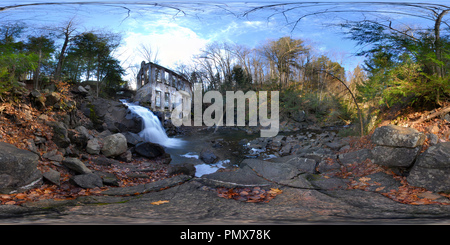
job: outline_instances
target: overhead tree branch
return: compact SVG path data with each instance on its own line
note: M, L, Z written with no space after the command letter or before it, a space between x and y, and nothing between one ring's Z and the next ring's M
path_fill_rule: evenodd
M330 76L334 79L338 80L347 90L352 97L353 100L356 106L358 112L360 123L360 135L363 136L364 134L364 127L363 123L362 114L358 104L356 98L353 93L344 81L338 77L331 73L325 70L319 69L321 70L317 70L317 72L324 73Z

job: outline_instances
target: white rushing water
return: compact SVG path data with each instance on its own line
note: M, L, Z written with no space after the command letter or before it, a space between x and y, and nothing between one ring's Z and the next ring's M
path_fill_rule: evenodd
M195 154L197 153L191 152L189 152L183 155L181 155L181 157L188 158L192 158L199 159L199 155Z
M142 118L143 128L139 135L141 137L147 141L159 144L166 147L171 148L178 148L183 146L183 142L181 139L173 138L169 138L166 133L160 121L157 116L152 113L149 109L132 103L128 103L125 101L121 102L127 105L130 111L135 114Z
M195 175L196 177L200 177L206 174L210 174L215 172L220 168L224 168L224 164L226 164L230 162L230 160L221 160L214 164L203 164L195 165L196 170Z
M206 164L204 163L195 165L196 171L195 175L196 177L200 177L206 174L210 174L215 172L220 168L224 168L224 164L226 164L230 163L230 160L226 159L227 160L221 160L213 164ZM179 155L182 157L190 159L199 159L199 155L194 152L189 152L183 155Z
M214 164L206 164L199 160L199 154L194 151L189 151L197 145L184 144L187 143L181 139L168 137L158 117L155 115L147 108L122 100L121 102L125 104L132 113L142 118L143 128L139 134L144 140L162 145L171 149L166 149L172 156L172 161L175 158L180 158L185 159L189 162L194 163L196 170L196 177L216 172L219 168L223 168L225 163L226 164L230 163L230 160L221 160ZM181 162L185 162L185 160L181 160Z

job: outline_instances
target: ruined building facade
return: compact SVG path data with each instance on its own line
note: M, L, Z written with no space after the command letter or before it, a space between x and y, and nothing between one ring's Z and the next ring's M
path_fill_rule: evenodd
M134 100L145 103L149 103L153 111L163 111L170 112L180 103L181 103L188 98L192 98L192 84L182 76L171 70L157 64L150 62L147 63L143 61L137 77L137 91Z

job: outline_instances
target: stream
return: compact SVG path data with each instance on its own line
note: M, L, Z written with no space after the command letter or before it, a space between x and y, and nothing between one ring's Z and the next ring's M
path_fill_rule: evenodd
M121 100L128 108L132 113L142 118L143 124L143 128L139 135L145 140L150 142L157 143L165 147L165 151L170 154L172 159L171 164L193 163L196 168L196 176L199 177L205 174L209 174L215 172L220 168L228 168L236 166L243 160L246 153L246 149L243 144L242 140L247 139L243 142L256 138L256 135L248 135L245 131L234 128L220 128L216 131L212 128L195 129L182 136L168 137L165 130L157 116L148 109L137 104ZM219 160L213 164L205 164L200 158L200 153L203 149L212 147Z
M205 174L213 173L220 168L231 168L239 165L240 163L245 157L247 150L244 146L243 139L250 140L257 137L253 135L247 135L245 131L225 128L220 128L215 133L213 128L204 128L206 129L196 131L189 134L175 137L175 139L179 139L187 143L179 148L166 148L166 152L170 153L172 158L171 164L192 163L196 166L196 176L199 177ZM219 160L213 164L205 164L200 158L200 152L204 149L211 149L218 158Z

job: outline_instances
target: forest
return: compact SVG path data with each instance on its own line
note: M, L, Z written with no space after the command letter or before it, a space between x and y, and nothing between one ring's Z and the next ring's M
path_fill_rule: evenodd
M103 91L106 96L127 83L121 78L125 73L119 62L113 55L114 50L121 44L120 35L111 32L94 30L88 31L81 31L81 27L71 19L61 25L49 26L31 27L22 22L15 22L5 23L0 26L0 91L2 99L16 89L26 86L31 89L43 89L57 82L66 82L70 84L75 84L84 81L95 81L94 85L100 87L99 91Z
M225 43L216 43L209 45L197 59L197 69L190 74L191 81L200 82L207 85L206 89L223 91L232 90L281 90L280 100L282 111L286 115L293 115L301 109L320 123L350 122L366 124L365 131L369 131L373 128L375 121L370 126L367 123L382 111L410 108L418 111L439 108L447 108L450 91L450 37L447 30L446 35L440 35L437 29L395 29L382 23L362 22L342 24L342 28L349 39L356 40L360 46L371 46L356 55L365 57L364 63L351 71L345 71L338 61L324 55L318 55L313 46L305 44L303 40L286 37L267 42L263 45L253 49L243 46ZM361 109L362 119L358 119L358 103Z

